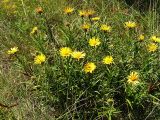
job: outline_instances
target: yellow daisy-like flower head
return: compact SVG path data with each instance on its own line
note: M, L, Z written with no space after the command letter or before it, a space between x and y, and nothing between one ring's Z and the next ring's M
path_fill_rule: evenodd
M82 25L82 29L85 31L88 31L90 27L90 25L86 23Z
M135 28L137 26L136 23L137 22L127 21L129 22L125 22L125 27L128 28Z
M85 16L88 17L92 17L94 15L95 11L91 9L88 9L86 12Z
M99 38L93 37L89 40L89 45L95 47L100 45L101 43Z
M33 27L33 28L30 34L36 34L38 30L38 27Z
M148 51L150 52L154 52L158 49L158 45L155 43L150 43L148 46Z
M100 19L100 17L94 17L90 20L95 21L99 21Z
M14 48L9 48L11 49L7 51L7 54L14 54L18 51L18 47L12 47Z
M91 9L87 9L89 10L81 10L79 11L79 15L82 17L92 17L94 15L95 11Z
M71 56L79 61L80 59L85 57L86 54L83 52L77 51L73 51L75 52L72 52Z
M142 34L138 36L138 40L141 41L143 41L145 38L146 37Z
M111 26L110 26L103 24L102 26L101 24L100 30L104 31L105 32L110 32L111 30Z
M69 15L70 14L74 11L74 8L70 7L67 7L64 9L64 13Z
M113 62L113 57L111 56L107 56L103 58L103 63L106 64L112 64Z
M46 57L45 55L41 53L42 54L40 54L36 56L35 56L34 60L34 64L42 64L44 61L45 63Z
M69 47L62 47L60 50L60 55L63 57L69 57L71 55L72 51Z
M133 72L132 71L128 77L128 81L126 81L130 84L133 84L134 85L140 82L137 80L139 80L139 76L138 72L134 72L136 71Z
M84 10L80 10L79 12L79 16L83 17L86 16L87 12Z
M153 36L152 35L150 39L154 42L160 42L160 38L154 35Z
M89 62L85 64L83 70L84 68L85 73L91 73L96 69L96 65L92 62Z

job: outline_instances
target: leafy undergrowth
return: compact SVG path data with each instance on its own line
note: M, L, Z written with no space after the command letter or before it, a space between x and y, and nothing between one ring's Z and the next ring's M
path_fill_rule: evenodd
M160 119L160 92L159 94L160 86L160 52L159 43L160 45L159 22L159 15L156 10L155 5L143 14L122 2L114 0L98 0L84 1L46 0L18 1L2 0L0 3L1 18L0 23L1 58L0 59L1 65L0 96L0 119L9 120L22 120L46 120L50 119L57 120L109 120L149 120Z

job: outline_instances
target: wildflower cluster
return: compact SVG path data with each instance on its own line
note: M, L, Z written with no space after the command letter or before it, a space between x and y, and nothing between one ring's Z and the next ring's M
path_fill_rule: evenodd
M119 118L121 112L118 111L130 112L139 105L145 98L149 97L149 93L146 88L149 82L158 83L159 75L159 50L160 36L158 33L147 34L151 31L146 31L138 20L129 18L121 13L123 17L120 19L121 23L113 17L111 18L99 13L94 9L82 7L80 8L72 7L72 5L67 5L61 11L62 15L59 16L64 18L59 21L51 17L48 17L49 13L41 7L35 7L33 11L37 21L34 25L30 25L24 33L28 32L24 39L25 47L16 41L17 45L10 48L5 52L9 58L15 58L22 65L25 72L28 76L37 79L33 82L35 86L40 86L39 90L44 100L50 101L60 114L70 114L65 118L88 119L112 119L116 114ZM3 3L7 4L7 0L3 0ZM26 26L22 25L22 31ZM127 111L122 109L127 107ZM58 110L62 108L66 110ZM36 50L38 53L34 54Z
M65 47L60 49L60 55L63 57L68 57L70 56L78 60L79 62L80 58L82 58L87 57L85 53L83 52L77 51L73 51L69 48L67 47ZM92 9L89 9L85 10L79 10L79 16L83 18L86 17L91 18L92 21L99 21L100 19L100 17L92 17L95 15L95 11ZM147 45L146 50L149 52L154 52L158 49L158 45L157 42L159 41L159 37L155 36L151 36L150 40L151 40L149 44ZM102 46L101 45L104 38L102 40L98 37L97 36L93 36L88 40L89 46L94 47ZM96 64L92 62L89 62L85 64L83 68L86 73L92 73L96 68ZM128 83L133 84L140 83L138 82L138 78L139 74L136 72L132 72L128 77ZM103 33L107 33L112 32L112 27L110 25L106 24L100 24L99 29L99 30L105 32ZM137 27L138 27L136 22L132 21L128 20L130 21L124 22L124 28L128 28L128 30L133 29ZM114 60L112 56L108 55L109 56L105 56L102 60L103 65L104 64L108 64L109 65L114 63ZM92 28L93 24L90 20L90 23L85 22L85 23L81 25L81 29L82 29L86 32L90 29ZM76 10L75 9L70 7L65 7L67 8L63 11L67 14L69 14ZM137 38L140 42L145 41L145 39L148 39L143 35L145 34L139 34Z

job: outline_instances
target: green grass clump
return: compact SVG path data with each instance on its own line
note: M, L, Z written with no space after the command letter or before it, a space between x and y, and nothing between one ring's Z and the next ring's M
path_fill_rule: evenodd
M159 92L160 88L160 63L160 50L159 46L160 42L159 25L159 15L155 9L156 5L151 9L142 14L131 7L127 6L124 1L108 0L73 1L57 0L42 0L40 1L36 0L28 1L22 0L18 1L2 0L0 3L0 27L1 55L0 64L1 69L0 73L1 77L0 84L0 118L5 120L12 119L14 120L19 119L35 120L39 119L46 120L72 120L112 120L117 119L132 120L136 119L141 120L148 119L152 120L156 119L160 119L160 96Z

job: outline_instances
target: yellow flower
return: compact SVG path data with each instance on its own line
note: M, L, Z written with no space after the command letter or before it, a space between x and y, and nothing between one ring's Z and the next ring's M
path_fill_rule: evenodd
M95 11L91 9L88 9L86 12L85 16L88 17L90 17L94 15Z
M158 45L154 43L150 43L148 46L148 50L149 52L153 52L157 50L158 49Z
M79 12L79 16L83 17L87 15L85 14L88 13L84 10L80 10Z
M86 54L83 52L77 51L73 51L75 52L72 52L71 56L79 61L80 59L85 57Z
M12 47L14 48L9 48L11 49L6 52L9 54L14 54L18 51L18 47Z
M160 38L154 35L153 36L152 35L150 39L154 42L160 42Z
M38 27L34 27L31 32L30 34L34 34L37 33L38 29Z
M89 73L87 72L91 73L96 69L96 65L92 62L89 62L85 64L83 70L84 68L85 73Z
M101 24L100 30L104 31L105 32L110 32L111 30L111 26L110 26L103 24L102 26Z
M67 14L71 14L74 10L75 9L71 7L67 7L64 9L64 13Z
M69 47L62 47L60 50L60 55L63 57L67 57L71 55L72 51Z
M82 25L82 29L86 31L90 28L90 25L85 23L85 24Z
M82 17L89 17L94 16L92 15L96 12L94 10L90 9L86 10L81 10L79 11L79 15Z
M100 20L100 17L94 17L93 16L92 21L96 21Z
M106 64L112 64L113 62L113 57L111 56L107 56L103 58L103 63Z
M139 41L143 41L145 38L143 34L142 34L140 35L139 35L138 39Z
M36 56L35 56L34 60L34 64L42 64L44 61L45 63L46 57L45 55L41 53L42 54L40 54Z
M89 45L95 47L99 45L100 45L101 42L100 42L99 38L93 37L89 40Z
M125 22L125 27L128 28L135 28L137 26L136 23L137 22L127 21L129 22Z
M133 72L132 71L128 77L128 81L127 82L134 85L140 82L137 80L139 80L139 76L138 72L134 72L136 71Z

